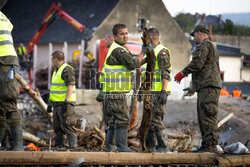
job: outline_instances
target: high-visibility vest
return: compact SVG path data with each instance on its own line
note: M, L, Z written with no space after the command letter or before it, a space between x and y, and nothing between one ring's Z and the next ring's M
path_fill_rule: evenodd
M0 57L7 56L17 56L13 45L13 41L12 37L11 32L13 28L13 26L6 16L0 11Z
M170 50L162 45L160 44L158 44L154 49L154 53L156 57L155 71L154 71L152 84L151 91L157 91L157 92L162 90L162 79L160 69L158 64L158 60L157 58L159 53L162 49L166 49L169 53L171 57L171 55ZM172 64L169 68L170 72L170 79L168 81L167 87L166 91L171 91L172 87L171 78L172 80ZM142 80L146 79L145 78L146 68L147 64L148 63L144 64L142 68L143 68L142 71ZM171 65L171 61L170 59L170 63Z
M239 90L233 90L232 95L234 97L241 97L241 91Z
M230 96L230 93L227 91L225 91L225 96Z
M73 69L74 68L65 63L63 64L62 64L60 68L59 68L57 72L55 71L53 72L51 85L50 86L50 97L49 99L54 102L63 102L65 100L68 88L68 87L65 83L65 82L61 77L63 71L66 66L67 68L67 66ZM76 89L74 84L73 89L73 91L70 97L69 101L74 102L76 101Z
M230 96L229 92L224 88L222 88L220 94L220 96Z
M25 55L26 53L26 47L25 46L22 46L18 47L18 53L21 55Z
M130 52L125 48L115 42L113 42L109 49L108 53L105 60L101 75L100 74L99 82L103 84L103 92L122 92L126 93L130 91L132 87L131 77L132 77L131 71L126 68L126 66L122 65L108 65L106 62L108 57L111 55L112 51L116 49L116 48L120 48L124 49L128 54Z

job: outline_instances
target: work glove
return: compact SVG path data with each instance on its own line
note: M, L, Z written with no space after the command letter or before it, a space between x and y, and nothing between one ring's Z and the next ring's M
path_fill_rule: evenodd
M185 91L184 96L190 96L194 95L195 91L193 88L189 87L185 88L182 90Z
M144 92L140 89L137 95L137 101L142 102L144 98L143 93Z
M67 111L69 102L68 102L66 99L62 105L62 109L63 111Z
M52 107L53 106L49 105L47 107L47 112L50 113L52 112Z
M104 94L102 90L100 90L98 96L96 98L97 102L103 102L104 98Z
M181 72L180 72L176 74L174 78L174 80L178 83L180 83L183 78L185 77L183 73Z
M153 46L151 44L147 44L149 45L147 46L142 45L142 53L145 54L153 50Z
M158 103L161 104L165 104L167 102L168 94L167 95L166 90L161 90L160 94L158 98Z

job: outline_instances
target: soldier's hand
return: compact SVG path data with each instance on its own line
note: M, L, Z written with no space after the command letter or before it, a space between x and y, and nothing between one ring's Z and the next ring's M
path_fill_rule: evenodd
M103 102L104 98L104 94L102 90L100 90L98 96L97 95L96 99L98 102Z
M190 96L194 95L195 91L190 87L186 87L188 88L184 88L183 91L185 91L184 96Z
M66 100L65 100L62 106L62 110L64 111L67 111L69 102Z
M143 91L140 89L137 95L137 100L140 102L142 102L144 98L143 95Z
M151 44L147 44L149 45L147 46L142 45L142 52L145 54L153 50L153 46Z
M176 74L174 78L174 80L178 83L180 83L183 78L185 77L182 72L180 72Z
M158 100L158 103L161 104L165 104L167 102L168 94L167 95L166 90L161 90Z
M49 105L47 107L47 112L50 113L52 112L52 107L53 106Z

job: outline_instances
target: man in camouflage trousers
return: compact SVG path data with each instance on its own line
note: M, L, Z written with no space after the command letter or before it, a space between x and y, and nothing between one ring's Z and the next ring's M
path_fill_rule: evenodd
M103 120L105 124L105 130L106 152L109 152L115 149L115 141L114 134L112 133L107 133L109 128L109 124L108 126L109 121L111 118L111 113L106 111L108 111L108 109L106 103L104 91L100 90L98 95L96 99L98 102L102 102L103 118ZM114 37L112 32L110 32L105 35L105 43L108 49L111 45L114 41Z
M128 30L125 24L115 24L112 31L114 36L115 42L113 42L109 49L104 65L103 71L104 77L103 85L103 90L106 95L105 100L107 112L111 113L111 118L109 122L108 136L114 135L117 148L117 151L122 152L132 152L127 145L127 140L129 124L129 110L127 104L126 94L131 90L131 70L133 70L140 67L143 56L142 52L137 58L133 59L131 54L124 46L128 40Z
M74 127L76 123L76 121L74 109L74 105L76 101L75 77L74 68L64 62L64 53L60 51L55 51L52 55L52 61L55 67L52 77L52 81L50 87L50 98L49 96L50 103L47 108L47 112L52 112L53 107L53 129L56 134L55 141L55 147L65 147L65 135L68 135L69 145L70 148L77 148L77 138L76 131Z
M0 11L0 77L0 95L1 93L0 100L0 144L1 144L5 133L5 129L9 126L11 133L12 137L12 141L11 143L13 151L24 151L23 145L22 126L22 119L17 107L17 99L20 94L17 79L14 77L17 71L18 63L18 58L13 45L13 41L11 33L13 26L6 16ZM12 67L14 70L12 77L7 77L11 70Z
M192 89L198 93L197 104L197 109L198 121L201 133L202 139L202 145L198 151L199 152L217 152L216 147L218 143L218 123L217 119L218 109L218 103L221 87L221 83L219 63L219 58L217 52L216 46L208 39L208 35L209 31L205 26L206 25L201 24L196 26L194 31L190 34L193 36L196 43L196 49L193 53L192 61L180 72L176 74L175 79L179 84L183 78L187 76L191 73L192 75Z
M149 28L148 31L150 36L151 36L154 52L156 59L156 64L154 73L153 78L151 90L152 94L152 103L153 107L151 124L146 138L146 145L148 150L154 152L154 151L159 152L169 152L168 145L168 140L163 120L164 120L164 115L166 114L166 110L167 98L171 91L171 75L170 77L171 69L170 50L161 44L159 38L159 31L155 28ZM144 79L147 64L143 64L142 79ZM139 95L138 97L138 101L142 101L143 96ZM158 144L156 147L156 142ZM141 95L141 89L140 92Z

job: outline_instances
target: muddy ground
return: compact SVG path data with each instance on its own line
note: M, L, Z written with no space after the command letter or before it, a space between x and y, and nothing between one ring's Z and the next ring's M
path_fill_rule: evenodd
M221 144L230 144L236 142L242 142L244 145L250 138L250 102L236 98L228 97L220 97L219 104L218 122L224 118L231 113L235 113L233 117L219 128L219 133L220 137L219 142ZM197 121L196 99L185 99L187 100L168 101L167 110L164 121L167 128L167 134L180 134L182 130L191 129L189 130L197 131L197 134L195 135L196 139L199 139L200 137L199 129ZM99 105L86 105L76 106L75 110L79 118L85 118L89 124L99 127L101 119L102 119L101 104ZM137 120L136 122L139 126L142 116L142 104L140 104L139 110L137 114ZM198 144L199 140L194 141L194 145Z
M218 122L224 118L231 113L235 113L233 117L219 128L219 133L220 137L219 142L220 145L228 145L236 142L240 142L244 144L250 139L250 102L236 98L228 97L220 97L219 104ZM167 134L176 135L183 134L183 131L189 129L197 132L194 137L194 139L191 144L194 147L198 145L200 141L200 136L199 129L197 121L196 99L184 99L186 100L168 101L167 108L167 112L164 120L167 131ZM27 97L23 99L23 101L19 102L19 106L21 109L23 117L23 126L24 130L29 132L45 140L47 135L48 138L48 130L52 130L52 127L48 120L42 111L34 103L30 98ZM94 105L79 105L75 107L76 114L78 119L82 119L86 120L86 128L91 128L94 126L99 127L102 117L101 103ZM139 125L142 117L142 104L141 102L137 115L137 119L136 124ZM104 126L102 130L104 133ZM170 146L171 144L171 138L170 141ZM249 141L248 146L250 145Z

